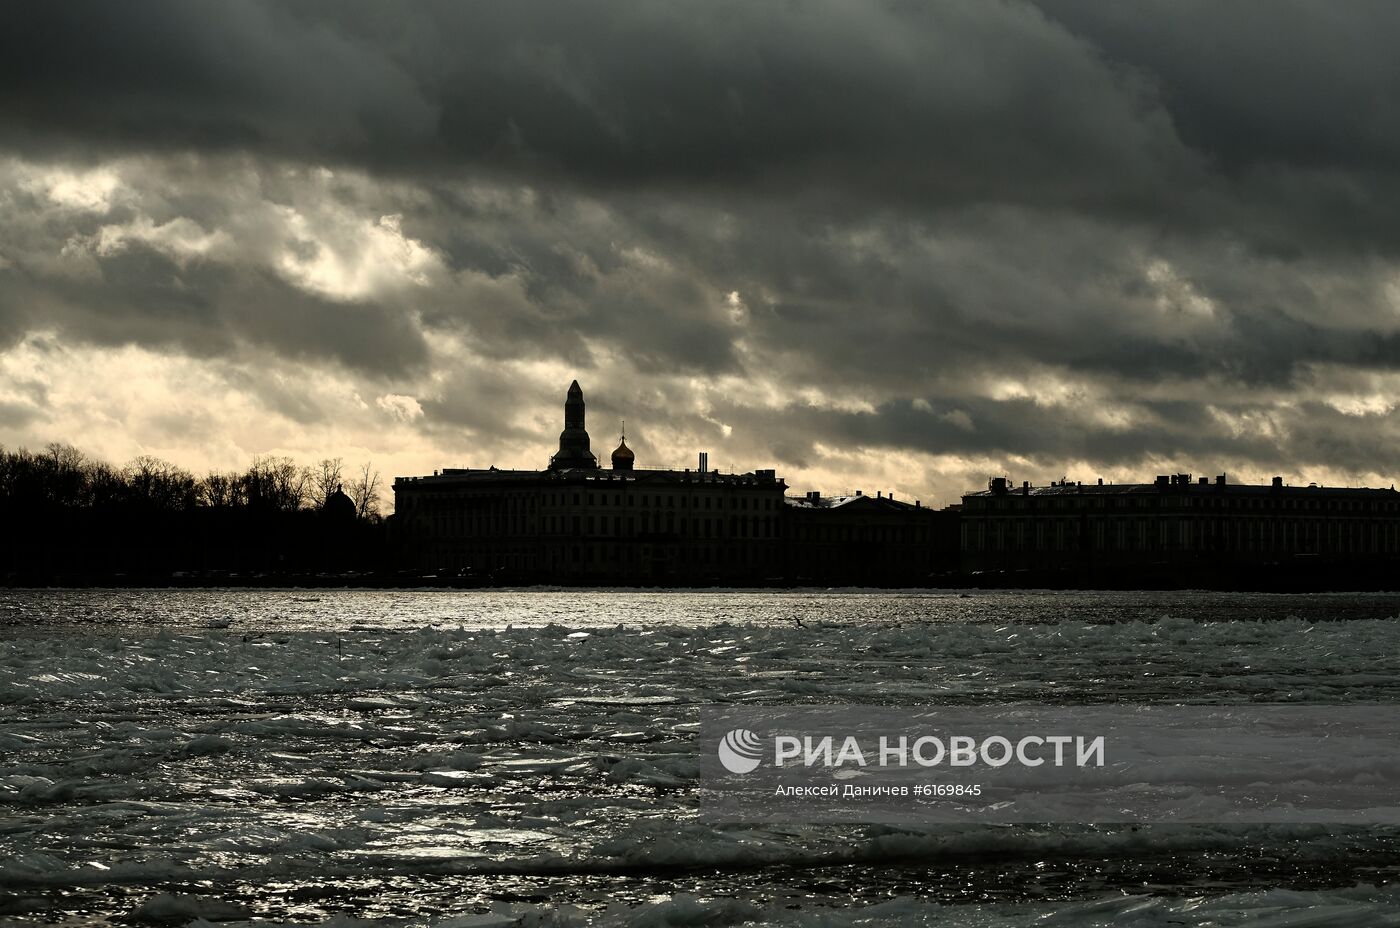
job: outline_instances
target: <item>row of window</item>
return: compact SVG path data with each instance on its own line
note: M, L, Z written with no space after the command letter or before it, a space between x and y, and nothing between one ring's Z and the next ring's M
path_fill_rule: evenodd
M774 511L780 503L772 497L727 496L643 493L639 495L574 490L544 493L543 504L552 507L575 506L639 506L645 508L693 509L698 510ZM484 493L407 498L401 502L404 512L424 504L435 509L457 508L470 510L481 509L511 513L531 514L536 511L537 497L533 494L500 495Z
M726 537L771 539L777 537L777 523L774 517L751 517L734 516L711 518L678 516L673 512L662 513L654 512L649 515L635 516L545 516L544 529L546 534L597 534L623 537L636 535L639 530L644 533L666 533L705 539Z
M456 513L439 513L433 517L431 523L437 536L460 536L517 535L536 531L540 521L546 535L574 534L632 536L638 533L670 533L705 539L726 537L771 539L779 536L777 517L747 516L688 517L671 512L653 512L649 514L621 516L598 515L574 516L548 515L539 520L517 517L495 517Z
M396 501L396 511L407 512L420 507L434 511L453 510L468 510L512 514L533 514L536 508L537 498L534 494L465 494L457 495L408 496Z
M637 496L618 493L572 491L546 493L544 503L548 506L609 506L638 505L642 508L656 507L660 508L703 509L708 510L726 508L724 500L728 499L728 508L736 510L761 510L772 511L775 507L775 501L772 497L752 498L745 496L718 496L707 494L696 496L669 494L652 494L644 493Z
M1229 524L1221 532L1206 524L1191 520L1120 520L1091 522L1086 538L1077 520L1051 520L1032 522L970 524L963 527L963 548L973 551L1080 550L1087 545L1095 550L1187 550L1274 551L1372 553L1400 554L1400 523L1253 520Z

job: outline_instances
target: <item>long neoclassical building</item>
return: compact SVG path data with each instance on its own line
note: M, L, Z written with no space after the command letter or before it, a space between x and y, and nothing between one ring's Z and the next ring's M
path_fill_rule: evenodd
M611 455L610 467L599 466L586 428L584 394L576 380L569 386L559 447L544 470L446 469L429 476L398 478L394 481L396 533L404 561L416 569L465 570L500 576L606 582L704 582L760 579L779 573L785 484L771 469L730 475L709 469L703 453L695 470L639 468L624 436Z
M1396 490L1286 485L1281 476L1264 486L1231 484L1223 474L1212 480L1179 474L1158 476L1154 483L1107 485L1060 481L1049 486L1013 485L1005 478L993 478L987 490L964 495L961 515L962 567L971 570L1005 570L1170 565L1183 569L1235 564L1311 565L1324 562L1353 564L1400 560L1400 494Z
M495 581L693 585L779 581L803 584L923 584L953 573L1067 571L1092 584L1099 571L1159 570L1181 580L1226 568L1265 567L1278 571L1365 570L1400 562L1400 494L1393 490L1287 486L1280 477L1267 486L1249 486L1179 474L1159 476L1154 483L1110 485L1062 482L1036 487L994 478L986 491L964 494L961 506L937 511L884 494L786 498L786 485L771 469L725 475L709 468L703 453L696 469L641 468L624 438L601 467L586 428L584 395L576 381L569 387L558 448L543 470L446 469L429 476L396 478L393 530L403 565L426 573L465 572Z

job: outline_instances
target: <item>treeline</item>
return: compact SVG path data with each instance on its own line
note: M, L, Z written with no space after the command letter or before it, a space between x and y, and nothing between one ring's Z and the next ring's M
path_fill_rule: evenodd
M347 478L342 458L321 460L315 467L301 466L288 457L257 457L244 472L212 472L200 477L169 462L150 456L139 456L121 469L89 456L73 445L52 443L42 452L0 450L0 505L52 507L94 507L129 506L162 511L180 511L198 507L263 509L284 512L322 508L335 492L342 489L354 502L358 518L379 519L381 479L368 462Z
M385 566L384 526L380 507L381 479L368 463L348 473L341 459L327 459L307 468L286 457L259 457L241 472L213 472L200 476L171 463L146 455L117 468L66 444L52 444L40 452L0 449L0 578L9 583L92 582L249 573L276 574L370 570Z

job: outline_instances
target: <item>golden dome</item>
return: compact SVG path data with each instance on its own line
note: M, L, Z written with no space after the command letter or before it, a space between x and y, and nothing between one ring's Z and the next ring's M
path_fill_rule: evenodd
M634 452L625 444L625 435L617 449L613 451L611 456L612 466L614 470L629 470L633 469L635 458Z

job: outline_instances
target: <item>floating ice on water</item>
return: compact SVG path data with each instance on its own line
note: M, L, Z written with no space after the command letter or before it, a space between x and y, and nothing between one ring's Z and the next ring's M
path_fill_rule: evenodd
M1169 886L1153 897L1086 896L1085 879L1131 888L1183 861L1230 860L1238 879L1269 885L1289 877L1250 869L1280 859L1301 879L1328 872L1353 883L1397 856L1400 840L1388 831L1287 828L719 828L695 822L695 706L714 702L913 705L1053 698L1064 702L1289 700L1391 702L1400 697L1400 623L1393 621L1087 621L1064 596L1038 621L913 621L911 598L895 595L898 620L817 614L802 602L806 624L673 622L461 628L415 626L395 634L372 622L335 632L281 628L264 637L188 627L178 633L106 635L63 628L0 639L0 894L44 895L55 907L188 920L229 916L187 899L223 900L274 920L295 920L285 888L323 886L328 894L363 892L345 905L365 912L383 896L422 923L464 916L456 901L503 892L563 894L595 916L655 924L731 922L753 914L723 897L741 893L772 923L1014 925L1178 924L1385 925L1398 900L1391 890L1247 891L1237 885ZM1077 875L1073 901L943 905L907 898L841 910L863 884L887 879L881 899L970 883L994 897L1041 876L1038 863ZM487 913L538 925L572 916L551 905ZM935 600L971 612L1021 607L987 593L972 601ZM310 922L323 922L335 907L313 898ZM757 596L726 608L782 610ZM795 910L763 900L788 893ZM995 869L965 869L978 860L997 860Z

